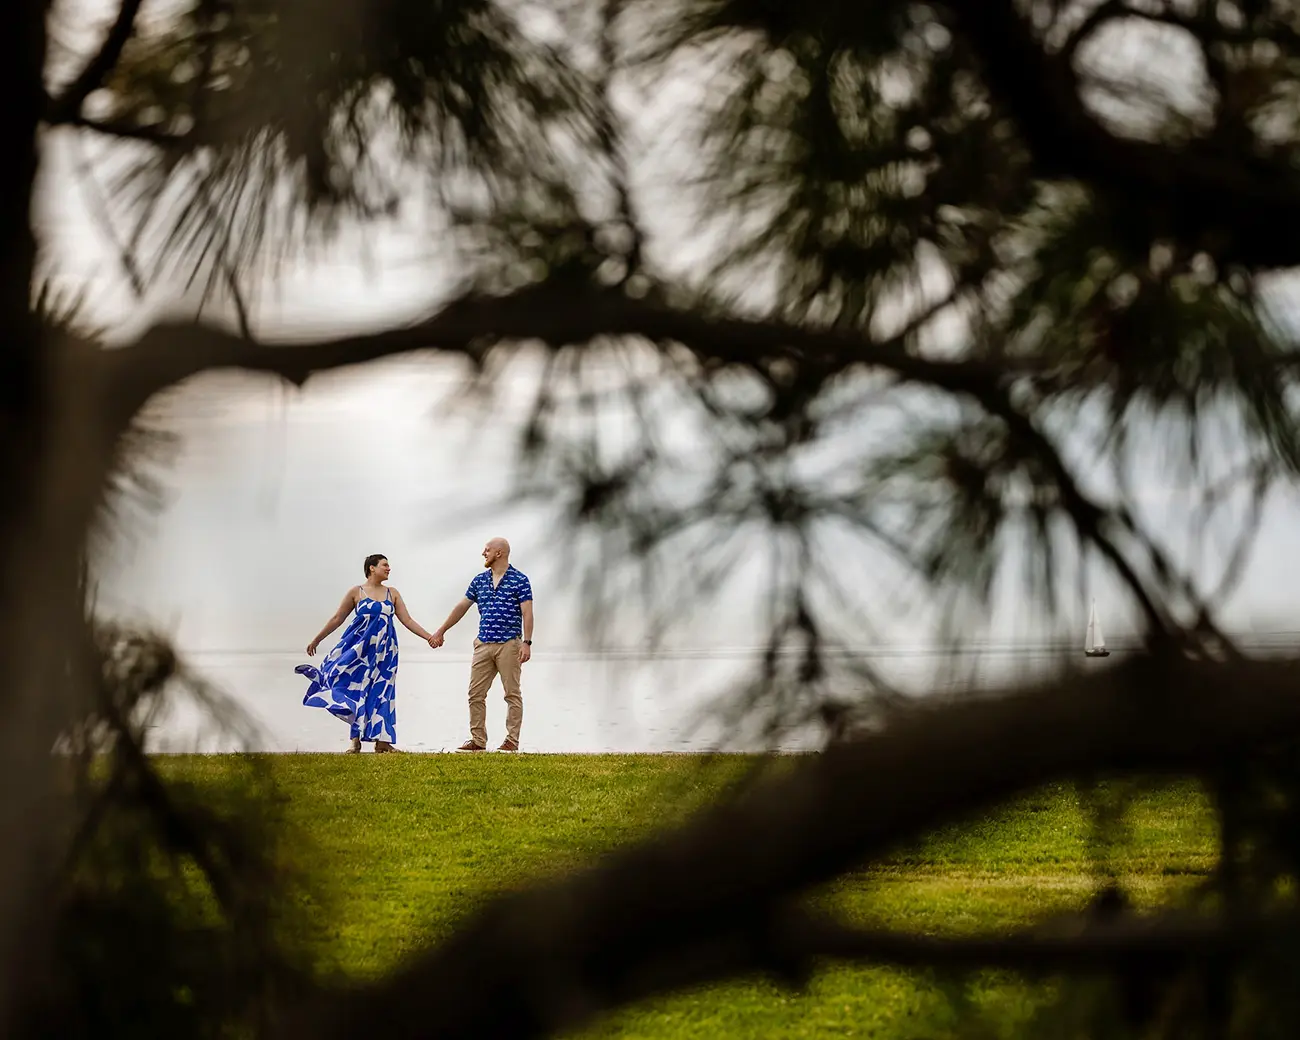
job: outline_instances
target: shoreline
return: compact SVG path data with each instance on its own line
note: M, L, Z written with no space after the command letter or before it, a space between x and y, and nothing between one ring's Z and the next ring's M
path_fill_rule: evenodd
M821 754L819 749L798 750L728 751L697 750L625 751L536 751L498 752L494 750L479 752L460 752L452 748L436 750L407 750L399 748L398 757L451 755L468 758L492 756L537 758L542 757L632 758L684 757L743 757L758 758ZM148 757L184 758L255 757L348 757L345 751L271 751L267 750L247 751L147 751ZM373 755L373 751L362 751L361 757Z

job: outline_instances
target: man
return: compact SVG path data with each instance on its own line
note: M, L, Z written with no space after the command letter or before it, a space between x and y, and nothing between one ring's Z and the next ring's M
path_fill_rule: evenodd
M446 633L462 619L472 605L478 605L480 616L478 635L474 643L469 689L470 739L456 750L465 752L485 751L487 747L486 696L495 676L501 676L507 706L506 737L498 751L517 752L523 711L520 683L521 666L530 659L533 628L533 595L528 577L510 564L510 546L504 538L492 538L483 549L484 570L471 581L463 599L455 606L442 626L433 633L431 643L435 648L443 645Z

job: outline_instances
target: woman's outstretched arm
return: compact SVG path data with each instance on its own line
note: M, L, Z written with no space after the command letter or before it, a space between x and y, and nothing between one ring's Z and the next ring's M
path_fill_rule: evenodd
M311 640L306 649L308 656L314 656L319 643L339 627L355 607L359 588L354 586L344 596L339 607L316 636Z
M410 615L399 591L392 587L392 595L394 606L394 612L399 621L409 630L419 637L427 641L433 640L431 634L421 627Z

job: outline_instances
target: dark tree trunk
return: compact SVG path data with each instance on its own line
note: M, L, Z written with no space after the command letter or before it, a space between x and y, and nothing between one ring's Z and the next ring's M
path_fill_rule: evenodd
M46 0L13 0L6 6L0 42L0 68L5 71L4 103L0 107L0 136L5 174L0 192L0 430L0 588L6 624L6 679L0 698L6 724L0 728L0 776L7 794L0 802L0 970L0 1031L8 1036L20 997L39 981L49 923L39 896L46 837L52 833L50 744L42 731L40 698L58 699L48 684L59 672L58 633L50 630L51 611L38 603L48 573L56 579L63 562L49 566L45 556L58 552L55 528L46 531L42 519L49 503L44 476L48 460L52 388L42 330L31 306L38 249L32 224L33 197L39 164L38 140L45 99L43 78L46 56Z
M4 32L0 35L0 68L7 70L4 106L0 106L0 139L5 147L3 189L0 195L0 318L5 329L0 345L0 448L5 481L39 452L40 416L46 396L41 367L40 333L30 306L36 259L36 244L32 221L32 198L38 170L38 138L44 103L43 73L46 49L45 0L15 0L6 11ZM19 496L7 492L6 499L13 504Z

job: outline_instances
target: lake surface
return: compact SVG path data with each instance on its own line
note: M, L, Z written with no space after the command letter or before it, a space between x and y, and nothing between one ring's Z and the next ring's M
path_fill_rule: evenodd
M653 654L568 652L539 655L525 666L523 684L525 715L520 748L529 752L693 752L724 746L732 750L758 750L762 740L724 727L718 708L727 702L725 693L753 671L757 655L746 648L725 647ZM307 682L293 671L295 665L308 661L302 653L194 652L184 658L195 672L228 696L250 725L246 732L229 728L189 701L181 701L151 729L151 748L160 752L257 750L271 752L341 751L347 744L347 726L323 710L301 705ZM469 654L404 650L398 677L398 747L413 752L450 751L466 739ZM1031 648L995 648L965 655L954 671L950 653L926 648L889 648L854 652L900 689L917 694L1045 676L1061 664L1082 662L1081 652ZM493 746L503 738L505 706L498 680L488 695L488 736ZM778 746L789 750L809 746L809 735L795 733ZM1106 662L1087 662L1081 666L1101 668L1123 656L1118 652Z

